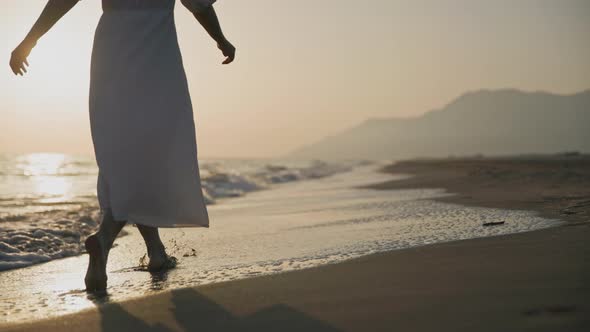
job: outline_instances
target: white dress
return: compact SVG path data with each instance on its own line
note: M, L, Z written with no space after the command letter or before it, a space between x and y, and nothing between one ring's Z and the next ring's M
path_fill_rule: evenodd
M174 16L175 0L103 0L103 12L96 30L92 54L89 111L92 136L99 173L97 186L98 198L101 210L111 210L115 220L158 227L208 227L209 223L199 175L193 111L186 77L177 40ZM211 5L216 0L182 0L183 4L193 10L199 10Z

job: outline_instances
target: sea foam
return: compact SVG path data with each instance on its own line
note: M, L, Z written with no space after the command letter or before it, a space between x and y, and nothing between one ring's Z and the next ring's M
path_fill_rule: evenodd
M97 228L98 214L95 207L88 206L76 211L54 211L39 213L32 213L19 216L21 218L8 217L0 219L0 271L28 266L38 263L80 254L84 249L81 241Z

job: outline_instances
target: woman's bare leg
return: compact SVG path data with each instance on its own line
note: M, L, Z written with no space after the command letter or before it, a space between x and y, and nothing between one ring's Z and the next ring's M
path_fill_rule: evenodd
M104 212L100 226L98 231L87 238L85 242L86 249L89 255L89 263L85 279L86 291L102 291L106 290L107 281L106 266L109 252L117 236L126 223L126 221L115 221L111 212L112 211L108 210Z
M137 226L145 242L149 259L148 270L151 271L159 271L163 269L167 265L168 261L168 256L166 252L165 247L160 238L158 228L149 226L142 225L138 224Z

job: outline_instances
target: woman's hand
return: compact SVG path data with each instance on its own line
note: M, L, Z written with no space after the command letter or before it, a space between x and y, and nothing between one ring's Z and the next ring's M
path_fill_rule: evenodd
M23 76L27 71L26 66L29 66L27 59L32 50L35 45L34 43L23 41L18 45L12 53L10 61L10 66L14 74Z
M227 39L222 39L224 40L218 43L218 47L226 58L222 63L223 64L228 64L234 61L235 57L236 49Z
M27 35L17 48L12 53L10 61L10 67L15 75L22 75L27 72L25 65L28 66L27 58L38 40L53 27L54 24L73 7L78 3L78 0L49 0L46 5L41 14Z
M212 4L216 0L208 0L210 5L200 10L197 10L192 6L201 2L194 3L189 0L183 0L182 2L193 14L198 21L217 44L218 47L226 58L221 64L228 64L234 61L236 49L225 37L223 33L215 10Z

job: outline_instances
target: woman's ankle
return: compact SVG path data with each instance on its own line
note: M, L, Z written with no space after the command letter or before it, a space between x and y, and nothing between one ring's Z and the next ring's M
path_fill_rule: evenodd
M153 257L164 257L168 254L166 254L166 249L163 243L159 242L161 243L149 244L147 249L148 253L148 257L152 258Z
M117 221L113 218L111 213L109 212L104 214L99 227L97 234L101 239L102 241L107 247L109 249L111 248L116 238L126 223L126 221Z

